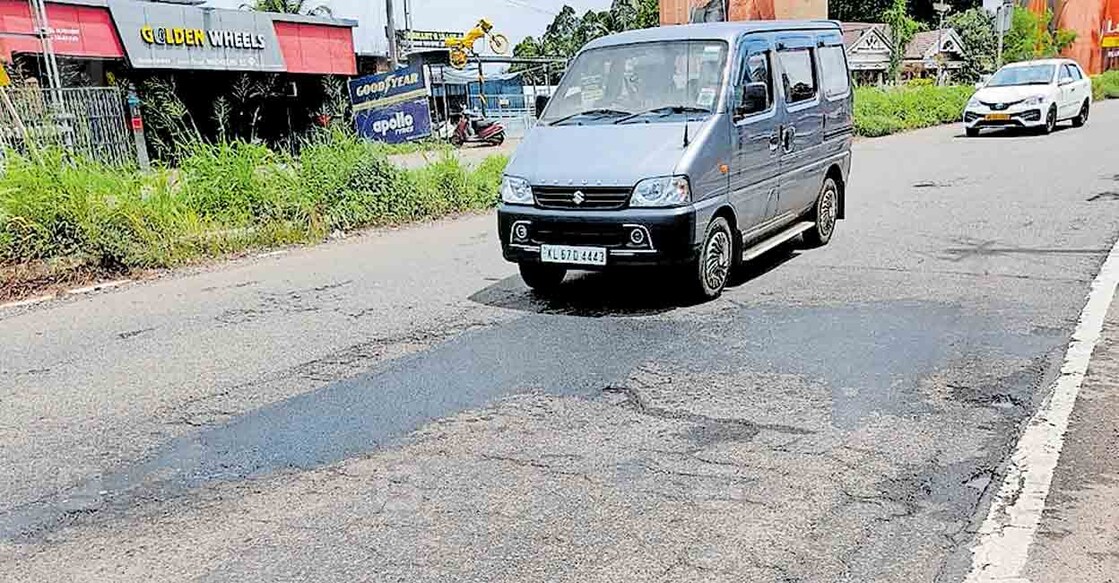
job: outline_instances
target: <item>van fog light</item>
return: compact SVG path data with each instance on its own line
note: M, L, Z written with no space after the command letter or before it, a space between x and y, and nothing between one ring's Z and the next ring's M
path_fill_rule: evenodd
M636 245L643 245L646 241L646 237L643 229L639 228L635 228L630 231L629 238L632 243Z
M513 228L513 235L515 240L522 241L526 241L529 235L528 230L527 224L522 222L523 223L517 223Z

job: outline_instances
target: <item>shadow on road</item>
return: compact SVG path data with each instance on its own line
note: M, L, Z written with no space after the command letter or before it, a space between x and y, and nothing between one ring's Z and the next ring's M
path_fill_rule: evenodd
M1008 127L1009 128L1002 128L986 129L977 137L973 138L969 137L964 133L959 133L954 136L955 139L966 140L990 138L995 139L1019 138L1042 139L1047 136L1036 130L1032 129ZM1074 129L1071 125L1059 125L1053 129L1054 134Z
M470 297L472 301L489 306L535 313L568 315L582 317L616 317L656 315L698 303L689 294L678 274L671 271L646 268L640 269L631 269L601 272L577 272L570 274L562 288L553 294L539 294L527 288L518 276L508 277L477 292ZM799 252L793 245L785 245L735 270L727 286L728 290L743 286L798 256Z

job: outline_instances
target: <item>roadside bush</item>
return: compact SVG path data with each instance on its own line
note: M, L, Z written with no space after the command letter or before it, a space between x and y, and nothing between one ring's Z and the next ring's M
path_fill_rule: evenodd
M1109 71L1092 78L1093 100L1115 99L1119 99L1119 71Z
M919 85L884 88L870 87L856 88L854 110L856 134L870 137L881 136L897 132L953 122L961 119L963 110L974 89L967 86L953 86L941 87L918 84Z
M5 153L5 170L0 176L0 268L29 262L65 259L67 264L90 267L102 272L175 265L201 256L215 256L251 248L318 240L333 231L410 221L493 206L506 158L493 155L471 170L448 153L430 166L405 171L390 163L382 147L341 131L323 135L303 148L299 157L277 153L260 145L241 142L192 145L175 169L158 168L145 172L73 158L55 149L29 156L13 152ZM4 287L14 282L0 280L0 297Z

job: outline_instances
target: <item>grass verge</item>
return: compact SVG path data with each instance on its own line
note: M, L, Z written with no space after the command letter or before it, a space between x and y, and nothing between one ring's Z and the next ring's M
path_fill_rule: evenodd
M854 115L857 135L869 137L882 136L899 132L959 121L965 106L975 89L969 86L945 86L911 85L887 88L859 87L855 92Z
M139 269L171 267L198 259L281 245L319 241L332 233L371 226L397 224L494 206L505 157L493 155L475 168L468 168L447 152L429 166L404 171L388 162L384 148L340 131L321 136L294 157L244 142L193 145L177 169L159 168L149 172L103 165L86 159L76 159L58 150L39 151L30 156L7 153L5 170L0 176L0 301L27 294L56 281L121 275Z

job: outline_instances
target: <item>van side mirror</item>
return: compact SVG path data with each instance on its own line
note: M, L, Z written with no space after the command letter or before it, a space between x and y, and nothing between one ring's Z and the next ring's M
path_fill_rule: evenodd
M769 105L769 97L768 86L763 82L752 82L745 85L742 89L740 101L735 110L735 115L740 117L762 112L768 109Z
M539 119L542 115L549 101L549 97L546 95L537 95L535 98L535 116Z

